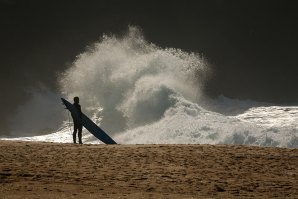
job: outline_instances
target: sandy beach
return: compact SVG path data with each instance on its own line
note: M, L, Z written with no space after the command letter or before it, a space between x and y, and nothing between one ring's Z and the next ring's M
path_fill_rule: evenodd
M35 142L0 141L0 198L112 198L298 198L298 149L274 148L269 148L233 145L108 145L81 145Z

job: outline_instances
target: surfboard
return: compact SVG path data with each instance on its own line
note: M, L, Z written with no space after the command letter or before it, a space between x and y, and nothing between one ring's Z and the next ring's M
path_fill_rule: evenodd
M91 133L97 138L101 141L106 144L117 144L109 135L98 126L90 119L84 114L82 112L82 125ZM63 98L61 98L61 99L63 103L66 107L73 115L76 119L80 119L79 118L78 112L74 105L70 103L70 102Z

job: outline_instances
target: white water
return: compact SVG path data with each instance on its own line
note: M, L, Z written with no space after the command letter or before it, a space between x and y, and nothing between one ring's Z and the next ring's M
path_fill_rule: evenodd
M178 49L162 49L145 41L139 31L135 28L130 28L128 34L122 38L104 36L102 40L93 46L86 52L79 55L73 64L60 78L61 92L64 97L71 100L75 95L80 97L83 111L112 136L116 142L123 144L137 143L142 144L152 143L173 144L243 144L265 146L292 147L298 147L298 107L283 107L249 101L234 100L222 97L215 99L204 98L200 88L210 72L203 58L197 54L184 52ZM48 135L17 138L23 140L62 142L71 142L71 130L68 123L67 114L65 114L65 121L57 132ZM85 130L83 138L84 143L101 143ZM58 97L56 103L60 103Z

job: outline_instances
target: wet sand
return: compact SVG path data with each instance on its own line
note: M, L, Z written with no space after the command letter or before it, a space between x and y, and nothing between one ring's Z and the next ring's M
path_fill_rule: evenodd
M298 149L269 148L233 145L111 145L82 145L32 142L0 141L0 198L109 198L298 198Z

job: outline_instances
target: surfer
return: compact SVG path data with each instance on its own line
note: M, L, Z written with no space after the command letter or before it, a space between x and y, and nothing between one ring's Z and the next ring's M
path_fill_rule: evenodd
M74 127L73 137L73 141L76 145L76 135L78 131L79 144L82 144L82 124L81 119L82 121L82 116L81 107L79 103L79 97L74 97L74 104L73 104L74 106L77 110L79 120L77 119L76 118L73 114L71 114L73 119Z

